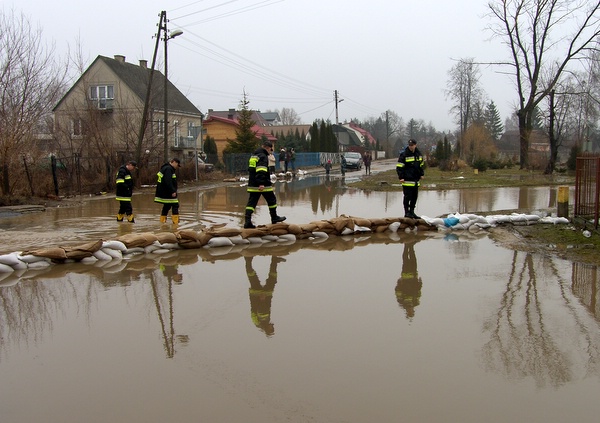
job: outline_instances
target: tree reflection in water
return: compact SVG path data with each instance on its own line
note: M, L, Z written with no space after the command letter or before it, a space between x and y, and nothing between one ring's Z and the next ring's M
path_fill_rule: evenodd
M591 326L581 313L581 308L574 305L578 294L576 290L569 290L570 283L562 277L553 258L514 251L508 280L497 311L484 325L484 330L490 333L490 340L483 346L482 353L483 360L487 369L515 379L532 378L538 387L550 386L557 387L578 378L593 374L598 374L598 365L600 358L600 335L595 324ZM557 285L543 283L547 281L558 281ZM597 284L593 278L584 284ZM556 296L550 293L556 289L560 290ZM575 270L579 265L573 264Z

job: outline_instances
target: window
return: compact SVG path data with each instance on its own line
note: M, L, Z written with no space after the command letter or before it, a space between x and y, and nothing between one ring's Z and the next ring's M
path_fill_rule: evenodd
M71 122L71 135L75 136L79 136L86 135L87 133L87 129L85 123L80 119L73 119Z
M157 135L164 135L164 119L158 119L160 120L156 121L157 125Z
M188 122L188 137L194 137L194 126L192 121Z
M112 109L114 100L114 89L113 85L100 85L96 86L90 86L90 99L93 103L98 109Z
M174 121L173 127L174 125L174 132L173 130L174 136L174 145L175 147L179 147L180 130L179 123L178 121Z

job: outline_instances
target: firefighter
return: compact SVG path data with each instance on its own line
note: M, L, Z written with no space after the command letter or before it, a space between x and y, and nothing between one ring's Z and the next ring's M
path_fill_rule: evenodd
M122 222L125 217L128 222L133 223L135 222L133 213L132 200L132 195L134 184L131 173L137 166L136 161L129 161L120 167L116 176L116 199L120 204L117 216L117 221Z

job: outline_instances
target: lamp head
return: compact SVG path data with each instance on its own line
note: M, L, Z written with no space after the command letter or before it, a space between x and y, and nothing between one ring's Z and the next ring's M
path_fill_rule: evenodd
M181 29L176 29L172 31L171 30L169 37L169 39L175 38L176 37L184 33L183 32Z

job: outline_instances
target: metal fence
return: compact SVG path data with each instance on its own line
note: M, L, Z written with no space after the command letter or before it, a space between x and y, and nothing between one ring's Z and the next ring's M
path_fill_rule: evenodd
M576 158L575 202L574 207L574 217L593 222L594 229L598 230L599 222L599 208L600 178L600 157L596 156L585 156Z
M248 170L248 162L251 155L250 153L238 153L234 154L223 154L223 160L226 172L234 175L247 174ZM306 167L313 167L318 166L324 163L321 156L335 153L327 153L310 152L306 153L296 153L296 159L293 167L297 170ZM281 172L280 164L276 153L276 170ZM288 170L292 169L291 163Z

